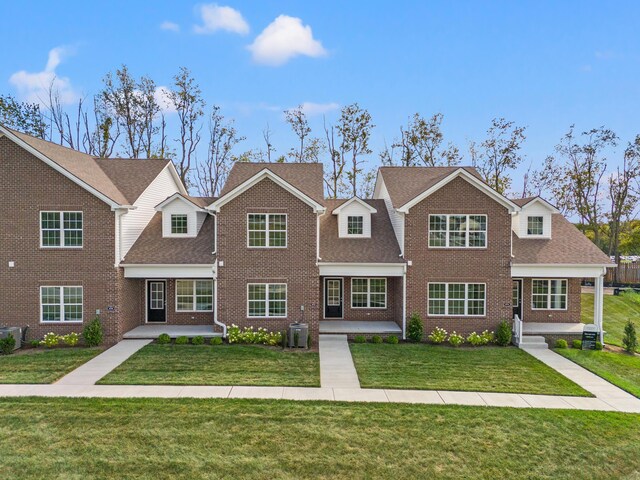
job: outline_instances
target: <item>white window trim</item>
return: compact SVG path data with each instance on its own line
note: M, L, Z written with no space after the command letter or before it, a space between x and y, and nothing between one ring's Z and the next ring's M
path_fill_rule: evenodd
M369 310L386 310L388 307L388 297L387 293L388 291L388 279L385 277L351 277L351 300L350 307L351 309L362 310L366 309ZM385 281L384 302L384 307L371 307L371 293L370 281L373 280L379 280L381 279ZM367 290L366 294L367 298L367 306L363 307L358 307L354 306L353 302L354 294L361 295L366 292L353 292L353 284L354 280L367 280ZM373 292L373 294L379 295L382 292Z
M369 238L371 237L365 235L365 231L364 224L365 226L364 216L362 215L347 215L346 230L346 237L351 238ZM349 218L361 218L362 222L361 220L362 233L358 234L349 233Z
M427 247L433 249L473 249L478 250L487 248L489 242L488 235L488 214L465 213L441 214L429 214L427 226ZM449 246L449 234L452 232L449 229L449 217L454 216L467 216L465 235L465 246ZM430 234L431 216L442 216L446 217L446 231L439 230L436 232L445 232L446 246L430 246ZM486 229L483 231L479 230L475 231L469 231L469 223L468 216L481 216L485 218ZM485 234L485 246L469 246L469 233L479 233L481 232Z
M483 282L428 282L427 287L427 316L432 317L473 317L482 318L487 316L487 284ZM484 285L484 299L482 299L484 306L484 314L480 315L468 314L448 314L449 306L449 284L458 284L465 285L465 289L464 308L466 313L469 309L469 300L481 300L479 299L469 299L469 285ZM444 300L445 304L445 314L433 314L429 313L429 287L433 284L445 284L445 299L438 298L433 300ZM462 300L460 299L452 299L455 300Z
M545 235L545 216L543 215L527 215L526 220L526 236L533 237L544 237ZM539 233L529 233L529 219L531 219L532 218L541 218L542 220L542 231Z
M247 283L246 292L246 310L247 318L267 318L286 319L288 316L288 289L286 283L267 283L251 282ZM250 300L249 295L249 287L252 285L265 285L265 315L250 315L250 309L249 304ZM285 305L285 310L284 315L269 315L269 305L270 301L269 296L270 285L279 286L284 286L285 290L285 297L284 301Z
M256 249L284 249L288 247L288 213L282 213L272 212L268 213L260 212L248 212L246 218L246 242L247 248ZM266 215L266 221L265 238L266 242L265 246L253 246L249 244L250 239L249 234L250 231L249 226L249 215ZM272 215L285 216L285 246L269 246L269 217ZM281 230L277 230L277 232L282 232Z
M180 213L172 213L171 215L170 213L169 224L169 235L173 237L186 237L190 236L189 233L189 216L188 214ZM173 230L173 217L176 216L182 216L186 217L186 227L187 231L183 233L174 233Z
M40 311L39 324L49 325L50 324L79 324L83 323L84 315L84 290L82 285L39 285ZM64 300L64 288L80 288L81 290L82 301L81 306L81 320L70 320L48 321L43 320L43 288L56 288L60 289L60 308L61 318L64 318L65 313L64 308L65 305Z
M45 249L82 249L84 245L84 228L85 224L83 211L61 210L41 210L39 213L38 223L39 221L40 243L40 248ZM79 213L82 217L82 245L76 246L64 246L64 213ZM42 216L43 213L56 213L59 215L60 227L59 231L60 233L60 245L52 246L47 246L43 245L43 239ZM51 228L46 230L52 230Z
M214 300L213 295L213 291L214 287L212 279L176 279L174 287L175 291L175 302L174 309L176 313L187 313L212 312L214 307L213 302ZM210 281L212 286L212 308L204 310L196 310L196 293L195 282L197 281ZM192 298L192 309L186 310L178 310L178 282L191 282L192 288L191 296Z
M532 278L531 285L531 310L540 311L567 311L569 304L569 284L568 279L564 278ZM555 294L556 296L565 296L565 308L551 308L551 298L554 294L552 294L551 291L550 281L562 281L566 283L566 294ZM547 282L547 289L548 291L546 295L547 304L547 308L534 308L534 294L533 290L535 281L543 281ZM537 294L535 295L542 296L542 294Z

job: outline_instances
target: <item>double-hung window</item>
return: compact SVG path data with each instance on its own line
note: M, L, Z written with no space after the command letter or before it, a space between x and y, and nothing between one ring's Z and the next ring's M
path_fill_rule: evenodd
M171 214L171 234L188 234L188 216L185 214Z
M567 279L532 279L532 310L565 310L567 307Z
M41 247L50 248L54 247L63 248L79 248L83 246L83 213L78 211L42 211L40 214Z
M364 235L363 222L363 216L347 216L347 235Z
M213 311L213 280L176 280L176 311L181 312L209 311Z
M386 308L387 298L387 289L386 278L352 278L351 285L351 304L352 308L377 308L382 309Z
M428 290L429 294L428 301L428 314L432 316L485 316L486 292L486 288L485 284L477 283L428 283Z
M249 247L276 248L285 248L287 245L287 214L248 214L247 221L247 228L248 234L247 243Z
M429 214L429 216L429 246L439 248L482 248L486 247L487 241L487 215Z
M527 219L527 235L543 235L543 231L544 217L540 216L528 216Z
M287 284L269 283L250 283L247 287L247 317L287 317Z
M83 286L40 286L40 293L41 315L41 322L82 322L83 316Z

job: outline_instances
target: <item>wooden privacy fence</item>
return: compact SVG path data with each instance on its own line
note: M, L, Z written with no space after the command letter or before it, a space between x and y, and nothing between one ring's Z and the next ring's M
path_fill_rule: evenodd
M608 268L604 281L606 283L636 284L640 284L640 263L623 263L614 268ZM616 271L617 273L617 280L616 277Z

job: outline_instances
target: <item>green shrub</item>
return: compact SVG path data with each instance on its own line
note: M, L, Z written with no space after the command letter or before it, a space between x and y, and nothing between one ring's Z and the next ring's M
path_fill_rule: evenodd
M185 345L189 343L189 340L187 336L180 336L176 338L175 343L177 345Z
M281 340L282 348L285 349L288 347L288 334L286 330L284 330L281 334Z
M629 319L625 326L622 341L623 346L625 350L629 353L634 353L638 346L637 333L636 334L635 324Z
M58 345L61 339L62 338L58 335L52 332L51 332L44 335L43 339L40 343L48 348L52 348Z
M464 342L464 337L454 331L449 335L448 341L451 346L456 347L461 346Z
M418 313L413 313L410 318L407 330L407 335L410 340L414 342L418 342L422 341L423 335L423 323L421 318Z
M574 339L572 342L572 348L577 349L582 349L582 341L577 339Z
M397 344L399 343L399 339L398 337L394 335L389 335L391 336L386 337L386 343L391 344Z
M506 320L502 320L498 326L495 337L495 342L500 346L506 346L510 344L512 339L512 328L511 323Z
M61 337L62 342L67 345L72 347L77 345L81 336L78 333L72 332L68 334Z
M13 335L9 335L5 338L0 339L0 351L3 355L7 355L12 354L16 343L15 339Z
M307 348L309 348L310 350L312 343L312 338L310 332L307 337Z
M96 316L93 320L86 325L83 330L82 335L87 346L93 347L97 346L101 344L103 340L103 328L100 319Z
M38 348L36 347L40 346L40 340L34 339L30 341L30 344L32 348Z
M568 344L566 340L562 339L558 339L555 343L555 347L560 349L564 349L568 348Z
M213 345L222 345L223 343L223 339L220 337L212 337L210 341L210 344Z
M169 344L171 341L169 334L165 333L161 333L156 340L156 343L162 345Z
M383 341L382 337L378 335L375 335L371 337L371 342L375 344L381 344Z
M486 345L490 343L494 342L495 338L494 332L486 330L484 330L480 335L481 337L482 345Z
M200 336L196 336L191 339L191 343L194 345L203 345L204 343L204 337Z
M436 326L436 327L428 336L429 341L435 344L440 344L444 342L446 340L448 333L445 329Z
M362 335L358 335L354 337L354 343L356 343L361 344L366 343L366 337Z
M484 340L483 340L482 336L476 333L477 332L473 332L465 339L473 346L478 346L483 345Z
M599 350L598 351L603 349L603 344L601 342L597 341L596 340L595 349L595 350Z
M252 326L241 328L233 323L227 330L228 340L230 344L234 343L247 344L259 344L275 346L279 344L282 340L282 332L269 332L266 328L260 327L254 330Z

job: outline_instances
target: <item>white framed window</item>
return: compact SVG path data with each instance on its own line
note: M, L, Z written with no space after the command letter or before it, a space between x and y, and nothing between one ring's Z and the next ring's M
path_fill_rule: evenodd
M204 279L202 280L185 280L181 279L176 281L176 312L213 311L213 280Z
M287 214L262 214L250 213L247 217L247 246L254 248L287 248Z
M40 298L41 312L40 319L41 323L50 323L61 322L80 323L83 319L83 286L40 286Z
M347 235L364 235L364 216L347 216Z
M40 246L43 248L82 248L83 244L83 212L79 211L40 211Z
M171 234L188 234L188 218L187 214L171 214Z
M544 230L543 228L544 224L544 216L527 216L527 235L544 235Z
M429 214L429 230L428 235L430 248L485 248L487 244L487 215L433 214Z
M485 316L486 304L486 284L482 283L443 283L428 283L428 314L431 316Z
M351 278L351 308L385 309L387 305L387 278Z
M287 284L279 283L249 283L247 286L247 317L253 318L287 317Z
M565 279L532 279L532 310L567 310L568 281Z

